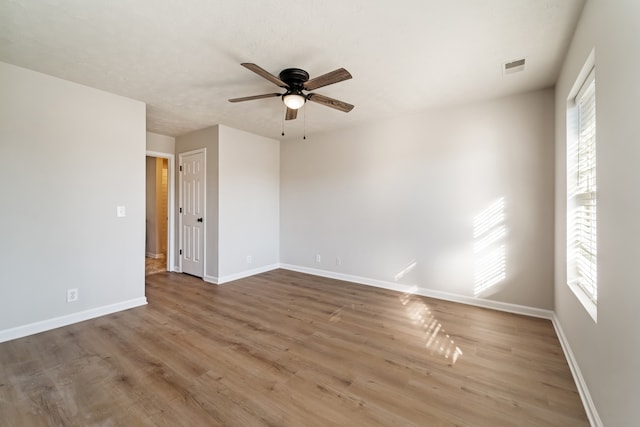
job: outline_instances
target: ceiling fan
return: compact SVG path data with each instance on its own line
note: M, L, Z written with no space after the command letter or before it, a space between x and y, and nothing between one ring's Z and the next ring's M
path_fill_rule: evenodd
M338 69L309 80L309 74L304 70L297 68L288 68L281 71L278 78L254 63L242 63L241 65L282 88L287 90L285 93L273 93L230 99L229 102L240 102L273 97L281 97L287 108L285 119L290 120L296 119L298 110L305 104L307 100L345 112L351 111L354 107L354 105L315 93L304 93L304 91L311 91L315 89L353 78L351 74L343 68Z

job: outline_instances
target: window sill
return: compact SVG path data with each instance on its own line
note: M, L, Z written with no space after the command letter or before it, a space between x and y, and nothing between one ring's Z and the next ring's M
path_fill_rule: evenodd
M568 285L580 302L585 309L591 317L596 324L597 322L597 306L585 293L579 286L573 283L569 282Z

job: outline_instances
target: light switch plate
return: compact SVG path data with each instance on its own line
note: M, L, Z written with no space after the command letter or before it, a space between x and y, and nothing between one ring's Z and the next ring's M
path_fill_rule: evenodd
M126 211L125 206L118 206L117 209L117 217L125 217L126 215Z

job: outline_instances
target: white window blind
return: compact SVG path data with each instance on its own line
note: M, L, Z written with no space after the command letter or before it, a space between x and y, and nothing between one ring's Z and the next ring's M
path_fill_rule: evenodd
M569 219L572 229L568 249L573 258L570 262L570 266L573 270L570 280L582 290L595 305L597 301L597 215L596 152L596 110L595 87L595 74L593 69L582 86L575 99L578 116L577 137L575 148L569 153L574 159L569 159L573 165L569 170L570 174L568 178L571 215Z

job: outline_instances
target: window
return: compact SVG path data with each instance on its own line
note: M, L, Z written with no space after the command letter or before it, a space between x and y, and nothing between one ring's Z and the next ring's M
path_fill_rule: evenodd
M568 281L570 286L595 320L597 299L597 217L596 148L596 109L595 86L595 70L591 69L587 77L582 83L576 95L570 103L568 118L574 129L569 131L567 161L567 222L568 230L567 251Z

